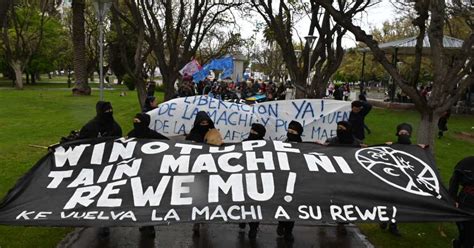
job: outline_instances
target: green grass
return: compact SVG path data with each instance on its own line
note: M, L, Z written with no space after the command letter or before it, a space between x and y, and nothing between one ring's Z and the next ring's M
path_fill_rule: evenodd
M14 90L0 90L0 162L0 198L2 198L21 176L33 166L47 152L42 149L30 147L30 144L45 146L58 142L60 137L68 134L70 130L78 129L89 120L95 116L95 104L98 99L98 91L93 91L93 96L83 97L73 97L69 90L51 90L43 89L33 90L27 89L22 91ZM54 247L72 228L19 227L0 226L0 247ZM127 96L119 97L120 90L114 91L105 91L104 96L106 101L111 101L114 108L115 119L119 122L125 134L132 128L132 118L139 110L136 92L127 91ZM157 92L159 99L163 99L163 95Z
M87 97L72 97L70 90L48 90L54 82L40 86L28 86L24 91L10 90L0 90L0 162L0 197L6 194L19 178L45 154L45 150L31 147L28 144L42 145L46 146L57 142L61 136L67 135L70 130L78 129L95 115L95 103L98 99L98 91L93 91L93 96ZM443 223L442 228L448 237L442 237L438 229L439 223L419 224L403 224L400 227L403 238L395 238L386 231L381 231L376 224L360 224L362 230L376 247L449 247L449 242L457 233L454 225L449 223ZM471 132L474 121L474 116L453 116L449 121L448 126L450 130L446 133L446 137L436 143L436 160L444 182L448 182L453 167L460 159L471 154L473 143L457 140L453 133L457 131L466 131ZM0 226L0 247L54 247L71 228L20 227ZM366 143L371 144L383 143L394 139L396 125L401 122L410 122L415 128L418 122L417 112L374 109L367 118L367 122L373 133L367 137ZM125 134L131 129L133 115L139 111L136 93L127 91L127 96L119 97L120 90L105 91L105 99L113 103L115 119L120 123ZM163 99L163 95L159 95L159 99Z

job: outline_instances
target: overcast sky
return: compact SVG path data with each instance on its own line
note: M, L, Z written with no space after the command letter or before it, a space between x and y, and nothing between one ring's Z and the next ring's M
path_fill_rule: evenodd
M389 0L382 0L380 3L370 8L364 13L358 15L358 18L362 21L361 25L364 30L369 31L371 27L381 27L382 23L386 21L395 19L395 10ZM248 38L253 35L254 24L255 20L246 20L241 22L240 21L241 29L241 33L243 38ZM306 18L294 24L299 33L302 38L307 35L309 23L309 18ZM349 32L343 40L343 47L345 48L354 47L356 44L354 37ZM263 37L261 33L256 35L260 40ZM297 36L295 35L294 39L297 39Z

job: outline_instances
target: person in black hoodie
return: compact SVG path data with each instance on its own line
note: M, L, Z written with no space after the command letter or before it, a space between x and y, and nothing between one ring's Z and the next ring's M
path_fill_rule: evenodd
M351 105L352 109L349 116L349 123L351 124L354 137L355 137L360 140L363 141L365 137L364 129L365 123L365 116L369 113L372 108L372 107L368 102L358 101L353 101Z
M122 130L118 123L114 120L113 115L113 110L112 106L110 102L98 101L96 105L96 116L85 125L81 129L78 136L78 139L94 138L103 137L118 137L122 136ZM99 229L99 236L103 238L107 238L110 234L110 230L107 226Z
M188 140L200 143L205 143L205 137L208 131L215 128L213 121L211 119L205 111L199 111L196 116L195 119L193 127L190 132L186 137L186 140ZM193 228L193 235L195 236L199 236L200 234L200 223L194 223Z
M160 139L169 140L168 138L161 134L149 128L150 121L150 117L148 114L142 113L138 113L133 120L134 129L129 132L127 136L130 137L142 138L153 139Z
M303 127L299 122L295 121L291 121L289 124L287 134L287 138L285 142L302 142L302 140L301 136L303 132ZM279 221L278 224L277 229L277 233L279 236L283 236L285 240L290 242L294 240L294 238L292 232L295 222L293 221Z
M407 123L401 123L396 127L396 131L395 135L397 136L397 142L393 143L395 144L399 144L410 145L412 144L411 139L412 130L413 130L411 125ZM380 226L381 229L386 229L388 225L388 228L389 232L395 236L400 237L401 237L401 234L396 223L392 223L390 222L389 224L385 223L381 223ZM390 142L385 143L389 145L394 144L391 142Z
M248 138L247 138L242 141L255 140L264 140L264 137L266 133L266 129L265 128L262 124L256 123L251 124L251 129ZM249 239L255 239L258 231L259 223L260 222L249 222L249 225L250 229L248 235ZM239 223L239 228L244 229L246 225L245 223Z
M474 211L474 155L463 159L457 164L451 177L448 191L450 195L455 201L458 208L473 213ZM457 239L453 240L453 247L455 248L474 247L474 221L456 222L458 227L459 235ZM463 188L459 191L460 185Z
M206 134L210 129L214 129L215 127L213 122L206 112L204 111L199 111L196 116L193 127L188 135L186 136L186 140L189 140L194 141L200 143L204 143L204 138Z
M337 135L326 140L325 145L343 145L360 147L362 143L362 142L353 136L351 124L349 122L345 121L341 121L337 123Z
M98 101L96 105L96 116L85 125L81 128L79 136L80 139L91 138L115 136L122 137L122 130L118 123L114 120L113 115L113 110L112 106L110 102Z
M169 140L168 138L157 132L153 130L149 129L150 117L150 116L144 113L140 113L136 114L133 120L134 129L129 132L127 136L130 137L140 138L153 139L160 139ZM155 237L155 231L153 226L143 226L139 228L139 229L142 234L145 234L151 237Z

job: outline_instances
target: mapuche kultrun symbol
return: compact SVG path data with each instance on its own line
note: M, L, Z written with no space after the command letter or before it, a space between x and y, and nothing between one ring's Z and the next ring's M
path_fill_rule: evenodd
M382 147L371 147L358 150L355 155L356 159L364 168L384 182L394 187L410 193L425 196L434 196L440 200L441 196L439 193L439 181L435 173L432 168L420 159L408 153L388 147Z

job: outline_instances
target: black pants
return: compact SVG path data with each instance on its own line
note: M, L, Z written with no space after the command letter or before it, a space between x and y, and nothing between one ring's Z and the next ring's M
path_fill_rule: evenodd
M458 240L461 248L469 248L474 247L474 221L468 221L466 222L457 222L457 224L459 233Z
M284 228L284 235L291 235L292 233L292 231L294 227L295 222L293 221L279 221L278 223L278 227L280 227Z

